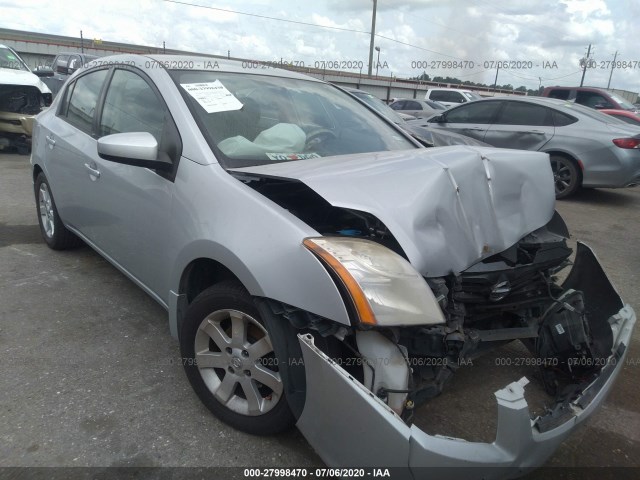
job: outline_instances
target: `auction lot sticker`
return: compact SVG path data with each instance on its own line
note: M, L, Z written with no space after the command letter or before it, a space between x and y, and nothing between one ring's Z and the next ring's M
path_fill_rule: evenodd
M181 85L205 110L208 113L213 113L237 110L241 109L244 105L218 80L213 82L182 84Z

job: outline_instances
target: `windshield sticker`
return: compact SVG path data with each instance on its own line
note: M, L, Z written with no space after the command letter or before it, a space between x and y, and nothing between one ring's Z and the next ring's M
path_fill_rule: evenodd
M204 108L207 113L213 113L237 110L241 109L243 105L218 79L214 82L183 84L180 85Z
M316 158L320 158L320 155L316 153L266 153L267 157L271 160L283 161L292 160L303 160Z

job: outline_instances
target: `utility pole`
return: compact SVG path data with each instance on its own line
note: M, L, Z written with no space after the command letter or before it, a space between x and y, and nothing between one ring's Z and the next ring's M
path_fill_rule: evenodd
M614 68L615 68L615 64L618 52L616 51L614 55L614 59L612 65L608 83L607 86L607 91L610 87L611 81Z
M494 83L494 94L497 89L497 82L499 70L499 67L497 67L496 72Z
M83 33L81 29L80 33L81 45L81 53L84 53L83 40Z
M591 44L589 44L588 49L587 55L583 62L583 71L580 84L580 87L584 86L583 85L586 69L589 63L589 60L591 48Z
M368 76L370 77L372 76L372 72L373 56L374 46L375 28L376 20L377 0L373 0L373 5L372 22L370 42L369 55Z
M163 54L166 54L166 50L165 41L163 41Z

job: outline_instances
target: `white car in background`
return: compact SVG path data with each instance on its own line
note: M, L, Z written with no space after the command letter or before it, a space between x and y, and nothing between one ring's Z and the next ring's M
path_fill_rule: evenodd
M28 152L34 117L46 106L50 105L52 101L52 95L49 89L36 74L32 73L22 58L10 47L0 44L0 150L9 147L16 147L21 154Z
M429 100L438 102L444 105L448 108L472 101L481 99L482 97L476 93L469 90L465 90L454 88L434 88L432 89L428 89L425 95L425 100Z

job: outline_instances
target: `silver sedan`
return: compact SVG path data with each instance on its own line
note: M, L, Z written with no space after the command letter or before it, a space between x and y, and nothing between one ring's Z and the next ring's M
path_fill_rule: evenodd
M445 129L466 135L497 147L541 151L549 154L553 170L557 198L564 198L574 193L581 187L603 187L616 188L634 186L640 182L640 128L626 124L612 117L575 103L547 98L534 97L530 98L498 98L481 100L454 108L429 119L426 124L432 127Z

